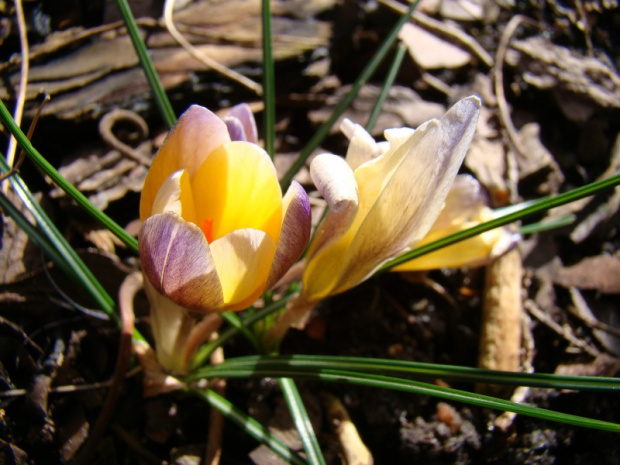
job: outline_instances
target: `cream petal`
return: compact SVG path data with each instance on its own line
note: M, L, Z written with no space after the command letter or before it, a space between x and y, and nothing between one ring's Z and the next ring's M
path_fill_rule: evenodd
M187 310L157 291L148 279L144 279L144 289L150 304L151 326L156 347L157 360L163 367L177 373L186 371L187 367L184 347L185 341L190 333L194 320L189 314Z
M332 154L324 154L316 156L311 164L310 171L314 182L320 192L326 200L330 208L326 216L316 230L307 255L308 260L339 239L348 229L356 214L358 207L358 200L357 185L352 170L342 158Z
M460 101L439 121L433 120L421 126L400 146L391 148L383 157L371 161L354 172L360 188L360 209L349 231L330 249L325 249L317 263L309 264L308 268L312 276L304 279L304 286L313 286L308 292L319 296L325 293L324 288L331 288L330 293L338 293L350 288L366 279L388 260L394 256L405 252L425 235L437 217L450 187L466 153L475 130L480 106L480 100L474 97ZM321 276L321 270L333 270L330 277Z
M187 221L195 222L196 215L189 177L185 170L179 170L166 179L160 188L153 202L152 215L167 212L172 212L182 217Z
M518 243L519 235L512 233L507 228L496 228L473 237L414 259L391 269L396 272L430 270L442 268L477 267L486 265L509 251ZM464 223L461 228L445 231L440 234L434 235L423 242L425 244L465 229L476 226L480 222Z
M152 213L155 214L166 212L173 212L180 216L182 212L181 199L181 177L184 170L179 170L166 179L160 188L153 202Z
M222 287L224 302L223 310L240 310L248 306L261 295L264 290L277 247L270 236L264 232L254 229L238 229L212 242L210 246L213 259Z
M350 142L345 159L349 166L354 170L359 166L375 158L381 154L380 148L370 134L361 126L345 118L341 125L341 131L349 138Z
M310 166L310 171L311 177L317 189L326 201L330 209L336 213L340 213L354 207L358 202L357 184L352 170L345 160L338 156L331 154L320 154L313 159Z
M139 249L143 271L157 292L163 294L177 304L187 309L206 312L219 310L223 303L223 293L210 248L202 231L194 224L184 220L174 213L170 212L155 215L149 218L143 223L139 238Z
M274 259L267 282L266 289L270 289L300 257L306 248L310 238L311 228L311 212L309 200L307 194L301 185L293 180L283 200L283 217L282 228Z
M507 228L497 228L410 261L392 269L392 271L405 271L428 270L447 267L472 267L484 265L507 252L515 246L520 236L513 233ZM494 219L494 213L487 205L488 199L480 183L470 175L459 175L455 180L446 198L445 204L439 216L424 239L417 244L418 247Z
M183 113L155 157L145 180L140 202L140 217L143 221L152 214L152 208L153 202L161 186L170 175L181 169L187 170L190 181L209 154L218 147L230 141L228 131L224 122L213 113L203 107L192 105L187 111Z
M415 130L410 128L392 128L384 130L384 136L390 147L398 147L406 142L411 136ZM428 122L421 124L418 129L423 130Z
M364 279L390 258L408 250L426 235L439 214L446 197L466 154L474 134L481 104L479 98L471 97L457 103L438 121L429 121L424 128L418 128L402 147L408 152L373 205L360 227L351 245L351 264L345 278L347 282L343 287L348 288L355 278ZM378 236L386 239L377 241Z
M249 105L245 103L241 103L232 107L228 112L225 119L229 117L237 119L243 128L246 141L257 144L258 142L258 138L256 122L253 114Z

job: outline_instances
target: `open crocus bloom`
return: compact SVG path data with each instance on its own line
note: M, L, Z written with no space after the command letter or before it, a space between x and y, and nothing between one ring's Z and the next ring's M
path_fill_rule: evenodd
M140 216L143 223L139 237L140 255L147 294L150 300L159 361L168 366L176 364L162 359L178 359L184 350L183 339L192 339L194 346L199 338L189 335L197 327L182 320L194 314L243 309L249 306L266 290L275 284L304 251L310 236L310 210L308 197L300 184L293 183L283 198L274 166L267 153L255 144L256 132L252 116L247 106L235 107L227 117L221 119L207 109L192 105L181 117L154 159L145 181L140 204Z
M438 216L473 137L481 104L477 97L469 97L458 102L439 120L428 121L415 130L407 128L393 129L384 132L388 143L378 144L359 126L346 121L342 129L351 140L345 161L335 155L327 154L317 156L310 167L313 180L330 207L330 211L317 230L307 255L301 297L302 301L312 302L349 289L371 276L385 262L410 250L425 237Z

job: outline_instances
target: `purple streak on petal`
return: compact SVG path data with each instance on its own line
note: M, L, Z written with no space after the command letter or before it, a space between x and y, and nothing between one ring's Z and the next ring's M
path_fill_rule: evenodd
M306 248L310 238L311 228L311 211L308 197L302 186L293 180L284 198L284 204L288 206L284 214L283 223L281 232L274 259L267 282L266 289L271 288L299 258Z
M228 132L232 141L247 141L245 130L241 122L237 117L226 116L222 118L228 129Z
M152 216L143 223L139 238L139 249L143 271L156 290L184 308L205 312L215 311L222 307L223 297L221 286L206 239L202 230L192 223L186 222L175 213L169 212Z

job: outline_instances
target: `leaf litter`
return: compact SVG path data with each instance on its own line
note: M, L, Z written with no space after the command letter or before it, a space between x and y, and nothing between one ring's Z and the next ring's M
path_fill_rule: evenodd
M419 58L404 63L373 134L392 126L413 125L440 114L459 96L476 93L484 98L483 118L465 166L486 186L493 207L555 193L617 172L618 99L617 44L609 2L583 2L583 9L549 1L555 17L533 2L444 1L424 2L415 22L441 46L433 64ZM102 405L106 387L98 386L112 377L118 334L110 323L68 308L90 305L52 268L52 281L34 263L41 260L15 228L5 222L1 247L3 274L0 329L3 351L0 379L7 394L3 396L2 437L16 464L44 458L47 463L60 463L74 458L88 438ZM35 136L34 145L96 204L128 226L137 216L137 200L145 168L129 156L107 146L97 133L96 124L107 111L120 107L142 115L154 134L165 133L121 27L110 22L91 27L85 23L67 31L55 30L32 47L34 66L28 95L32 100L43 87L54 95ZM570 226L529 236L522 243L523 277L518 285L528 317L523 320L521 369L549 372L615 376L618 372L618 309L611 303L619 291L617 282L618 210L617 192L566 207L578 216ZM285 341L283 352L369 356L476 366L485 293L483 269L435 271L420 279L384 275L321 305L305 333L294 333ZM422 460L431 463L515 463L572 460L576 463L611 463L617 455L611 435L512 416L502 429L487 429L496 414L395 392L304 382L299 384L309 403L321 411L319 390L338 396L376 462ZM328 114L396 16L390 9L371 4L322 2L284 2L277 8L278 153L295 154ZM180 460L201 454L206 436L206 407L196 400L177 393L143 400L139 378L130 377L101 444L109 459ZM260 44L255 27L258 1L239 16L237 3L194 1L174 19L177 26L197 46L244 73L259 78ZM139 20L154 50L153 56L178 113L195 101L216 109L257 97L209 72L173 42L152 11ZM94 229L62 195L25 166L23 176L49 200L52 214L114 295L135 262L121 246L82 235ZM293 437L279 390L268 380L229 381L227 397L240 408L261 415L271 427ZM611 394L563 393L535 389L507 394L544 407L618 422L618 399ZM522 150L516 150L501 120L493 87L493 58L506 23L517 13L535 19L542 28L523 27L516 32L506 52L502 84ZM224 426L223 464L251 456L256 463L274 463L232 426ZM366 85L346 116L364 125L383 77L381 73ZM138 139L126 127L119 136L146 157L161 144L161 137ZM339 442L329 426L319 422L320 439L336 464ZM343 154L346 146L335 130L321 149ZM135 304L138 328L147 329L147 307L143 296ZM8 83L16 83L16 59L3 68L10 73L0 92L10 102ZM221 25L200 22L207 8L220 8ZM227 347L227 356L249 353L241 339ZM54 392L56 387L69 385L93 387L71 394ZM62 130L64 140L45 143Z

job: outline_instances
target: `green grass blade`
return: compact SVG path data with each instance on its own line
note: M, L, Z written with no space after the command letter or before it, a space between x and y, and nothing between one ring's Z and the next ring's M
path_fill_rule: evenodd
M45 243L33 235L34 231L27 224L19 223L22 228L36 244L43 248L45 253L74 279L81 284L84 289L110 318L117 323L119 322L116 306L113 300L63 236L36 201L21 178L17 174L10 177L6 182L10 182L19 197L33 216L45 239ZM0 157L0 167L4 173L9 171L4 157ZM54 248L55 254L50 255L50 247ZM57 255L62 257L59 262Z
M487 222L443 238L413 250L389 261L382 266L378 272L387 271L391 268L423 255L453 244L490 230L509 224L535 214L542 213L559 206L590 196L597 194L607 189L620 185L620 174L619 174L555 196L543 198L524 208L506 214Z
M343 383L403 391L414 394L435 396L453 402L459 402L502 411L508 411L545 420L595 429L620 433L620 424L613 423L549 410L455 389L437 386L432 384L382 375L321 368L311 371L292 366L276 370L271 368L265 369L260 366L249 367L245 370L237 369L230 369L225 363L210 368L203 373L204 377L238 378L259 377L269 377L300 378Z
M135 253L138 254L138 247L137 240L131 236L120 226L104 213L93 205L83 194L66 180L32 145L26 136L15 123L3 102L0 99L0 119L5 126L14 136L21 147L32 161L60 187L68 195L73 199L91 216L114 234Z
M206 401L209 405L219 411L225 418L239 426L242 430L251 436L259 442L268 446L272 451L278 455L288 463L299 465L305 465L307 462L300 457L267 429L251 417L245 414L224 398L215 392L211 390L190 389L189 391Z
M214 341L203 345L197 352L192 361L191 370L196 370L206 364L207 364L212 352L242 331L249 329L252 325L284 307L287 301L291 299L294 295L288 295L279 300L268 305L262 309L255 312L251 315L244 318L240 327L232 327L222 332L218 338Z
M571 214L552 220L546 220L526 225L519 228L519 234L524 235L538 233L546 231L560 228L568 226L574 223L577 217L575 214Z
M275 153L275 71L272 47L272 38L271 17L270 0L262 0L262 21L263 63L263 95L264 109L263 113L264 131L264 142L265 150L273 160Z
M177 119L173 109L153 64L132 13L127 0L115 0L122 16L140 62L160 113L170 129L176 123Z
M255 369L279 371L290 368L303 371L318 372L323 369L361 372L371 374L404 375L427 379L442 379L448 381L456 381L560 389L620 392L620 378L588 376L572 376L536 373L526 373L489 370L459 366L373 358L320 355L294 355L252 356L230 358L223 363L228 370L248 370ZM200 371L191 376L197 379L204 373Z
M231 311L225 311L227 312L221 313L221 317L233 328L243 333L246 338L250 341L257 351L259 347L259 343L255 335L248 327L244 326L243 321L237 314Z
M52 243L33 225L25 217L1 191L0 194L0 206L5 214L12 218L18 226L21 229L26 233L31 241L42 250L47 257L51 260L70 277L76 281L79 281L79 277L74 270L58 252Z
M345 110L353 101L365 83L370 79L397 39L401 28L410 18L420 0L416 0L415 2L411 3L406 13L401 16L392 29L376 53L357 78L348 94L338 103L329 119L321 125L307 144L301 151L300 154L291 167L285 174L280 183L284 192L287 189L292 179L312 153L320 144L328 134L333 125Z
M298 390L293 380L289 378L280 378L278 381L297 430L300 435L302 443L310 464L317 465L325 465L325 461L320 448L313 428Z
M378 97L372 110L368 120L365 126L366 131L371 132L377 121L381 112L383 105L389 94L389 92L396 78L403 60L406 54L407 48L403 43L399 43L396 53Z

